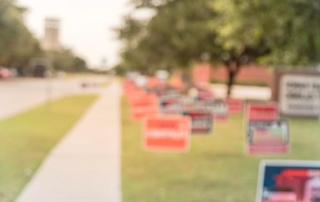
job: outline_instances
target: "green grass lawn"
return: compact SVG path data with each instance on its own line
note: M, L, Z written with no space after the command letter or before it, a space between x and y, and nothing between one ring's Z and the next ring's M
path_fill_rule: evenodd
M182 154L171 153L147 152L142 149L142 126L140 122L131 121L129 114L129 107L127 102L124 98L122 101L122 122L123 126L122 143L122 186L124 202L210 202L253 202L255 199L259 162L263 159L286 159L309 160L319 160L320 142L320 124L315 120L310 120L294 119L290 120L290 124L292 147L291 155L271 156L260 157L252 156L248 156L244 154L244 122L242 116L232 116L228 123L216 123L213 134L205 136L192 136L191 152Z
M49 152L56 144L72 127L93 102L97 97L94 95L83 95L79 96L67 97L54 102L51 105L51 110L49 110L48 105L44 105L8 119L0 121L0 201L2 202L13 201L32 176L41 163Z

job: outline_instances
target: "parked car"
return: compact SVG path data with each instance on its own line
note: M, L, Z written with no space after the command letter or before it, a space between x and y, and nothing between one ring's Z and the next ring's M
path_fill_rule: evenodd
M0 67L0 79L4 79L11 78L13 76L11 71L7 68L3 67Z
M18 76L18 72L16 68L11 68L9 69L11 73L12 78L13 77L17 77Z
M33 72L33 76L36 77L46 77L47 75L48 70L46 66L39 64L38 64L34 67Z

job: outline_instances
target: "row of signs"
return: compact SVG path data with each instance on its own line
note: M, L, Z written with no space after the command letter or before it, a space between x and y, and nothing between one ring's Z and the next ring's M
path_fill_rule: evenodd
M165 93L161 95L151 96L136 89L131 92L133 96L128 96L131 104L132 112L132 117L137 120L144 120L143 142L145 149L155 151L174 151L179 152L188 151L191 143L190 140L191 133L209 134L213 127L214 121L227 121L230 113L239 114L243 114L243 102L240 100L227 100L225 101L210 99L212 97L208 92L199 92L200 97L209 99L199 99L195 108L192 100L184 99L176 93ZM252 103L247 105L245 113L246 117L245 121L246 133L246 152L249 154L284 154L290 152L290 147L289 124L288 120L280 118L279 114L311 116L317 116L319 112L320 85L319 80L313 79L302 79L300 75L290 75L281 77L279 84L281 88L279 95L280 105L273 103ZM260 165L256 202L320 202L320 162L304 161L269 161L263 161ZM203 78L199 76L199 80L204 80ZM134 97L139 98L135 101Z
M320 161L282 161L263 161L260 166L258 187L257 192L256 202L320 202ZM313 118L320 117L320 73L313 70L307 70L305 71L297 70L287 71L276 72L272 99L279 102L279 113L284 116ZM269 154L272 151L276 153L286 153L289 149L289 132L288 121L281 119L275 119L276 121L265 122L262 126L269 129L271 135L266 141L262 139L266 143L271 142L268 144L272 148L265 147ZM256 142L262 140L254 138L256 131L256 125L261 123L250 122L248 126L249 141ZM265 130L259 131L257 135L264 138ZM255 144L252 143L250 148L251 152L255 152Z
M196 101L187 97L183 97L172 89L144 90L136 87L128 82L124 82L124 90L129 100L132 118L135 120L144 120L144 132L143 136L145 148L149 150L174 151L188 151L190 144L190 138L191 134L211 134L215 122L227 121L230 114L241 114L243 111L243 101L239 100L214 100L213 96L209 96L210 93L202 93L204 97L199 96ZM289 124L287 120L279 118L278 106L274 103L252 103L247 106L246 117L246 152L249 154L284 154L290 152Z
M287 120L277 118L277 109L275 105L269 104L260 104L259 107L255 104L250 104L248 107L247 132L246 144L248 154L283 154L288 153L290 148L289 131L289 125ZM144 138L146 141L155 137L151 134L160 133L166 133L167 135L156 137L158 145L153 145L157 151L160 147L164 151L170 150L170 148L175 151L187 151L189 147L191 131L192 127L195 133L208 133L213 127L211 114L207 113L197 113L196 112L184 114L189 116L189 119L184 116L156 116L147 118L144 130ZM181 134L178 139L175 134ZM185 127L178 127L179 124ZM148 145L148 141L143 144ZM147 148L152 150L152 146ZM171 146L168 149L167 144ZM178 144L173 144L174 141Z

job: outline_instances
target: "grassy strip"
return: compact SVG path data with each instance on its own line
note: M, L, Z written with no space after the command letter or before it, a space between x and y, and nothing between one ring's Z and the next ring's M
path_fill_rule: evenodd
M13 201L17 196L21 190L31 178L33 174L49 152L64 135L66 134L93 102L97 97L94 95L83 95L79 96L74 96L61 99L52 103L50 110L46 104L29 111L0 122L0 201L2 202Z
M292 147L292 151L290 155L261 157L250 156L244 155L244 122L242 116L232 116L230 120L226 123L216 123L214 134L206 136L192 136L192 142L191 151L185 154L157 153L143 151L141 144L142 125L138 122L134 122L130 120L128 103L123 98L122 103L122 118L123 130L122 141L123 145L122 154L122 172L123 196L124 202L193 202L197 201L206 202L250 202L255 200L256 187L257 183L258 167L260 160L265 159L282 159L319 160L319 152L320 144L319 140L320 128L319 123L315 120L292 119L290 124Z

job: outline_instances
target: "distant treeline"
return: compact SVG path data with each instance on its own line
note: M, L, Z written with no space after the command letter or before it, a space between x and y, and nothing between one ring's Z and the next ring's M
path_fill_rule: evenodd
M47 52L42 49L39 40L35 38L35 37L26 26L24 22L24 14L29 11L27 8L19 6L15 1L9 0L1 0L0 3L0 66L1 66L19 69L19 71L28 71L29 66L30 62L33 58L46 57L53 54ZM85 60L77 56L70 50L66 48L62 48L61 50L55 51L54 56L54 66L56 70L71 71L83 71L87 69L87 65Z

